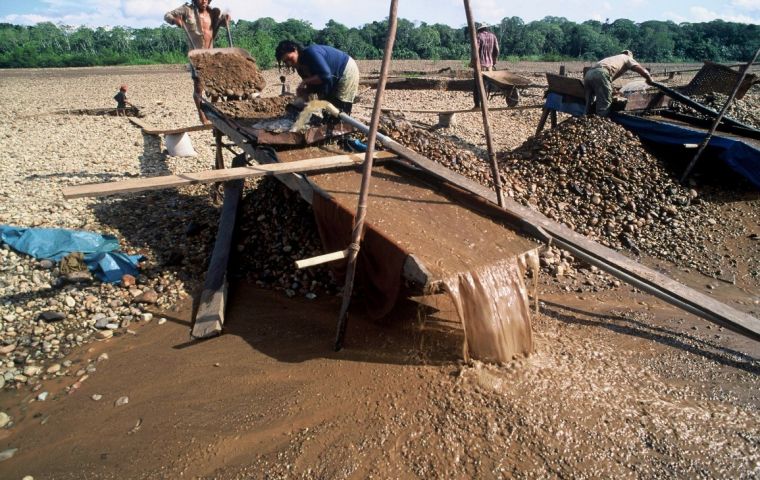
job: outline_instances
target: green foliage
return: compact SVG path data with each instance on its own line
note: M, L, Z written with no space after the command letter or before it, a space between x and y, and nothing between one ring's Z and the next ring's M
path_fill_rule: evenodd
M568 60L595 60L628 49L632 49L638 59L650 62L690 61L747 61L760 45L760 26L717 20L705 23L681 23L650 21L639 23L619 18L611 22L587 21L579 24L562 17L549 16L526 24L520 17L505 18L492 29L499 39L502 59L513 61L523 59L549 61ZM56 67L186 62L187 41L181 29L166 25L156 28L77 28L45 22L32 26L20 26L0 22L0 68ZM271 18L261 18L253 21L239 20L231 25L234 44L249 51L263 69L275 66L274 49L281 39L294 39L304 44L319 43L330 45L345 51L356 59L381 59L387 35L388 20L371 22L358 28L351 28L331 20L319 31L307 21L294 19L278 22ZM470 53L469 35L466 28L454 28L441 24L416 23L399 18L394 55L396 59L456 59L468 64ZM228 46L226 32L220 32L216 46Z

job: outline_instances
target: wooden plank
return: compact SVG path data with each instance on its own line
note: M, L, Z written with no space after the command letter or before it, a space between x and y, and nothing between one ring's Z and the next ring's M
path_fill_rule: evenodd
M354 166L362 163L364 159L363 154L349 154L329 157L266 165L259 165L213 170L175 175L133 179L115 182L88 184L69 187L63 189L63 194L66 199L112 195L183 186L202 183L210 183L240 179L257 176L299 172L319 171L333 168ZM383 159L392 158L397 155L387 152L377 152L375 159Z
M238 208L243 190L243 180L239 179L232 181L226 182L224 188L224 200L220 216L219 226L203 289L191 334L192 338L197 339L209 338L220 334L225 320L224 316L228 286L226 275ZM243 163L245 159L241 156L234 160L238 163Z
M639 287L676 306L708 320L731 329L756 340L760 340L760 320L714 299L634 261L615 251L605 247L529 208L523 206L506 197L502 212L507 219L521 225L526 232L544 241L551 241L561 248L568 250L592 264L629 283L637 281ZM497 206L496 194L491 190L392 141L383 140L384 144L428 174L478 196ZM391 147L389 143L396 144Z
M397 108L382 108L382 112L396 112L413 113L436 114L476 113L481 113L481 109L470 109L448 110L420 110ZM513 111L542 108L543 104L539 104L535 105L530 105L515 107L489 107L489 111ZM373 108L373 106L367 105L355 104L354 107Z
M566 95L585 100L585 92L583 82L576 78L567 77L546 72L546 75L549 91Z
M297 269L301 269L310 267L348 258L349 254L349 250L347 249L341 251L325 254L305 259L295 261L295 265Z
M147 125L140 120L134 117L127 117L130 122L142 129L142 133L149 135L161 135L178 134L197 131L212 130L214 125L208 124L197 125L170 129L158 129Z

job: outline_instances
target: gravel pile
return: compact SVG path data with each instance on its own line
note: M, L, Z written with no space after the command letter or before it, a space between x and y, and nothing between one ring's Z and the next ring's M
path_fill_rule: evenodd
M660 161L647 153L636 136L613 122L596 116L568 120L554 129L546 131L531 139L519 148L500 159L500 166L509 182L510 195L522 203L534 205L549 217L614 248L626 247L637 254L642 247L659 253L658 247L672 235L681 233L694 234L688 225L700 220L701 209L685 210L694 201L699 204L697 192L680 186ZM691 235L686 244L692 244L702 240Z
M726 116L750 126L760 129L760 85L753 85L742 99L734 99L726 112ZM717 93L713 93L704 95L695 96L694 100L716 111L720 112L728 99L728 95ZM706 119L713 120L713 116L707 116L695 110L691 107L676 101L671 102L671 108L678 112Z
M239 259L237 263L239 275L244 276L261 287L281 290L291 297L298 295L313 299L320 295L334 295L339 288L336 284L329 268L325 265L299 270L295 267L294 261L325 254L311 208L298 194L289 190L276 179L266 177L259 182L255 189L249 191L243 201L239 225L238 244Z

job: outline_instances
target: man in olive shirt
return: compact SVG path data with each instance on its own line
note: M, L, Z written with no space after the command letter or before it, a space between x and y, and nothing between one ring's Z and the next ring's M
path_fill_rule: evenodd
M192 3L185 4L165 14L164 18L167 23L178 26L184 29L191 49L202 49L213 48L213 43L219 29L223 25L229 26L230 16L226 14L222 14L219 8L209 8L210 0L192 0ZM198 78L193 73L194 87L194 99L201 122L205 124L210 123L200 107L200 101L202 94L202 86Z
M648 71L633 59L632 51L625 50L619 54L603 59L592 66L586 73L583 81L586 99L586 110L588 114L592 104L596 99L596 114L603 117L608 116L612 98L612 83L629 70L636 72L646 79L647 83L652 83L652 78Z

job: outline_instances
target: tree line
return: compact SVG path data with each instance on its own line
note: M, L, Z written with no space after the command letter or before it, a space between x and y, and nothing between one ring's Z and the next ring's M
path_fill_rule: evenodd
M625 19L603 22L591 20L577 24L562 17L550 17L526 23L518 17L505 18L491 28L499 40L503 59L546 61L575 60L595 60L630 48L639 60L650 62L713 61L721 62L749 60L760 43L760 26L719 20L703 23L676 23L669 21L649 21L638 23ZM186 40L182 29L166 25L157 28L103 27L71 27L47 22L31 26L0 24L0 68L62 67L168 63L186 62ZM344 50L356 59L381 59L387 32L387 21L377 21L358 27L348 27L332 20L321 29L316 29L307 21L291 19L279 23L271 18L261 18L254 21L239 20L231 24L234 45L249 50L262 68L275 66L274 48L281 39L292 39L305 43L322 43ZM469 58L469 39L466 28L455 28L442 24L415 23L401 18L398 25L394 59L465 60ZM228 46L226 35L218 35L217 47Z

